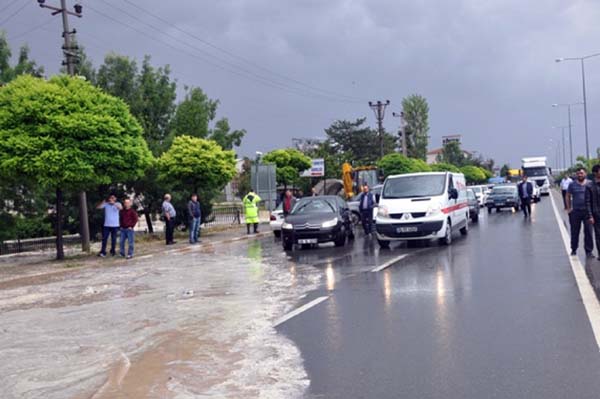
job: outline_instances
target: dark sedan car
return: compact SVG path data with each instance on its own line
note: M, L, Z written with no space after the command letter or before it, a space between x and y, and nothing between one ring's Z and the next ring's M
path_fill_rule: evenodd
M472 189L467 189L467 200L469 208L469 216L472 222L477 223L479 218L479 213L480 209L479 202L476 195L474 190Z
M337 196L319 196L304 198L298 201L292 212L286 217L282 227L282 242L285 250L292 250L295 243L304 247L326 242L333 241L337 247L345 245L347 239L352 240L354 236L353 227L350 216L350 212L344 200Z
M495 207L497 212L504 208L514 208L517 212L520 207L520 199L518 195L517 186L513 184L509 184L505 185L500 185L494 186L487 199L486 205L490 214Z

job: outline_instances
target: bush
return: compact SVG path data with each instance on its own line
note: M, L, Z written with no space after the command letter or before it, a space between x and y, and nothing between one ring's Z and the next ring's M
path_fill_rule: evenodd
M390 175L432 171L431 167L423 161L419 159L409 158L397 153L393 153L385 156L379 160L377 165L383 172L386 177Z
M460 171L463 173L468 184L478 184L483 183L487 180L486 175L482 168L475 166L469 165L461 168Z
M430 165L431 170L437 172L448 172L459 173L461 172L459 168L454 165L447 163L437 163Z

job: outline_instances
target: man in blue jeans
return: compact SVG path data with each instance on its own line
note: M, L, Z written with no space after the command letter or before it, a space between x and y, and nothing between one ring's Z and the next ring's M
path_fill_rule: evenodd
M102 233L102 243L101 250L99 254L100 257L106 257L106 248L109 235L111 236L111 248L110 253L113 257L115 254L115 250L117 235L120 226L119 219L119 213L123 206L116 200L116 196L111 194L107 200L101 202L96 208L104 210L104 223Z
M134 236L135 234L134 229L138 221L138 214L132 207L131 199L126 198L123 204L124 208L120 212L120 255L129 259L133 258L134 250ZM128 241L128 251L126 256L125 254L125 242Z
M199 243L200 228L201 218L201 207L198 198L197 194L192 194L187 208L188 212L189 226L189 242L192 244Z

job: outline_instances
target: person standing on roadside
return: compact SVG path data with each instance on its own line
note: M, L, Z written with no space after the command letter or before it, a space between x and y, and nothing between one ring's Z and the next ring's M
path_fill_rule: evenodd
M569 185L566 198L567 208L571 230L571 256L576 255L579 244L579 237L582 224L584 231L584 247L586 252L586 256L591 257L593 249L592 226L589 222L588 211L586 205L585 197L589 182L586 178L587 173L585 168L581 167L576 170L576 180Z
M176 213L175 209L171 203L171 195L167 193L164 196L164 200L162 204L162 214L164 219L165 225L165 233L166 245L172 245L176 243L173 237L175 225L175 221Z
M258 208L258 204L262 199L252 190L243 198L243 203L247 228L247 234L250 234L250 226L253 225L253 230L255 234L258 233L258 225L259 221Z
M563 200L563 204L565 211L567 208L566 197L569 186L573 181L569 175L565 175L562 179L560 183L561 191Z
M198 198L197 194L192 194L189 202L187 207L189 223L189 243L193 244L201 242L199 239L200 233L201 211L201 207Z
M102 239L101 250L99 254L100 257L105 257L108 238L110 234L111 240L111 246L110 253L113 257L115 254L115 250L117 235L119 228L119 213L123 206L116 200L116 195L111 194L106 201L105 199L95 208L104 210L104 222L102 232Z
M532 183L528 181L528 178L526 174L523 174L522 180L518 185L518 193L521 201L521 205L524 216L526 218L531 216L531 202L533 195L533 187Z
M121 209L119 214L120 224L120 255L129 259L133 258L134 250L134 229L138 221L138 214L132 207L131 199L125 198L123 202L123 209ZM126 256L125 252L125 242L128 241L128 251Z
M318 196L318 195L317 191L315 187L312 187L311 190L311 196L313 197Z
M374 197L372 193L371 193L367 184L363 184L363 194L360 201L359 206L359 211L362 223L364 234L367 236L371 235L372 231L373 210L377 205Z
M291 212L294 207L296 203L296 199L292 194L290 190L286 190L283 200L283 204L282 208L284 217L287 216Z
M594 177L594 181L589 183L586 192L586 206L588 215L588 221L593 227L595 237L596 247L598 254L598 260L600 260L600 164L595 164L592 169L592 173Z

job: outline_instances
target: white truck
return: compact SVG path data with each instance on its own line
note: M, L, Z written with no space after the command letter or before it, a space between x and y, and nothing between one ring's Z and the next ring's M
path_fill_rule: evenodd
M541 195L549 195L552 180L551 169L547 165L547 157L527 157L522 159L522 172L527 175L530 181L536 184L540 191Z

